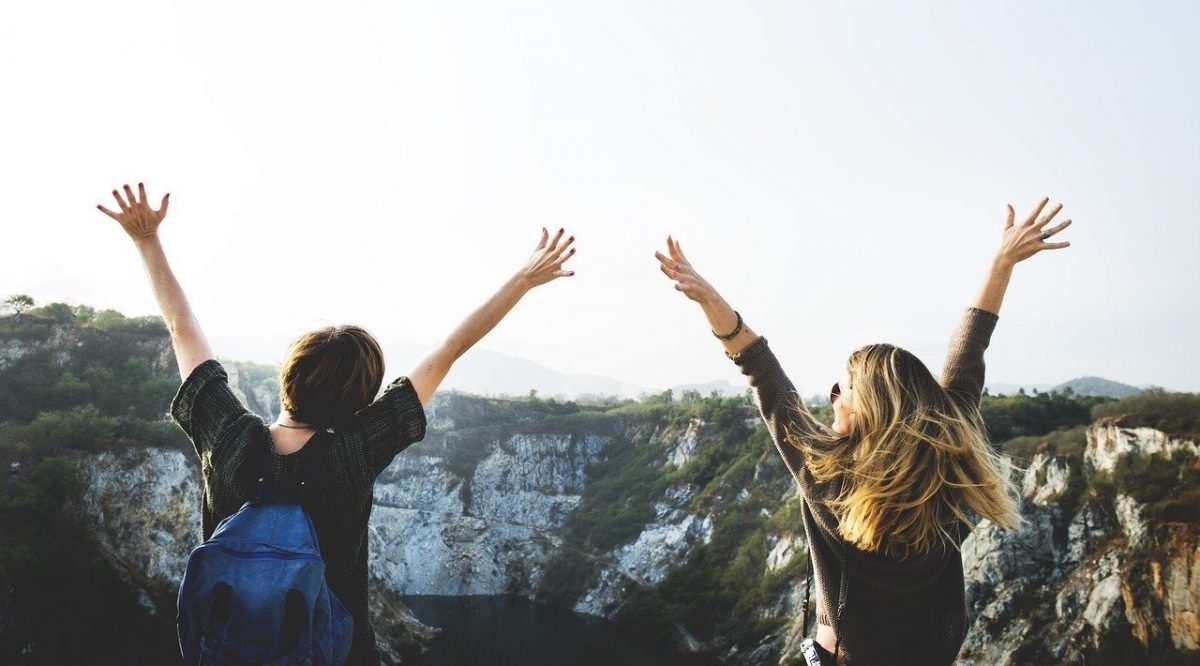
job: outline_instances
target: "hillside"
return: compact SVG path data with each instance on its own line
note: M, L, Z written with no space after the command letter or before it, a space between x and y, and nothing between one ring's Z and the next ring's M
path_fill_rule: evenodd
M371 535L375 622L392 662L422 648L431 632L406 611L400 595L513 594L617 622L682 650L711 653L730 665L789 663L805 628L799 626L806 552L796 513L800 504L751 402L687 391L594 406L540 399L502 400L446 393L430 404L427 438L398 457L377 481ZM186 439L162 417L178 383L161 326L112 314L81 317L60 309L0 318L0 461L22 463L0 497L0 566L16 591L5 623L0 604L0 656L28 646L71 662L70 647L49 642L48 626L79 624L92 656L103 652L111 663L151 662L174 649L169 623L184 556L198 541L198 470ZM990 433L1019 464L1027 527L1007 533L982 523L963 546L972 625L960 664L1105 663L1196 658L1200 637L1194 614L1200 591L1192 576L1198 551L1200 396L1151 391L1124 400L1056 394L986 398L982 408ZM277 401L271 369L227 363L236 386L253 410L267 417ZM50 624L50 610L69 598L72 612Z

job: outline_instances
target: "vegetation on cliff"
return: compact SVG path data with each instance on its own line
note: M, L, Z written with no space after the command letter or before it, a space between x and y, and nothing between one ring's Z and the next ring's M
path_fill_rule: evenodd
M454 472L468 479L492 443L518 433L563 433L608 436L609 445L587 468L588 482L578 509L570 514L562 531L563 547L548 565L536 595L547 604L570 607L589 589L615 550L634 541L656 517L655 505L668 489L686 489L681 510L712 519L711 534L657 582L633 581L615 613L617 621L652 635L676 637L680 626L704 643L751 648L782 627L784 618L765 612L803 575L807 554L801 550L774 572L764 567L772 542L800 532L799 503L788 491L793 487L750 398L667 391L638 401L607 399L584 404L536 398L512 401L459 397L444 454ZM60 506L78 490L72 466L77 453L149 445L191 449L183 435L165 416L178 384L165 330L158 318L127 318L114 311L56 304L36 308L22 301L20 312L0 318L0 461L22 465L0 493L0 577L16 587L18 621L8 633L0 657L8 657L23 643L49 641L54 625L101 646L112 636L133 636L113 628L117 621L162 643L171 633L141 608L119 576L93 557L85 536L64 521ZM1082 462L1087 427L1100 418L1129 427L1146 426L1191 439L1200 434L1200 395L1152 390L1119 400L1064 392L985 396L981 409L992 441L1023 465L1040 451L1067 460L1073 474L1059 499L1072 514L1091 497L1109 501L1117 491L1145 504L1148 519L1196 521L1200 497L1200 467L1188 457L1123 457L1113 473L1084 486ZM680 465L671 462L671 448L690 427L700 434ZM830 421L829 405L813 406L817 418ZM74 608L71 614L50 616L51 608Z

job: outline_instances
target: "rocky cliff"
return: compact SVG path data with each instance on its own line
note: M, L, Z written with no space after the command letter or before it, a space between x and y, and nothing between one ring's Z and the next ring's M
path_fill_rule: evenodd
M1170 455L1179 450L1195 461L1200 450L1195 442L1172 437L1151 428L1122 428L1111 423L1097 423L1088 430L1083 463L1039 452L1022 474L1024 527L1006 532L983 520L963 545L968 604L974 623L961 653L963 664L1089 663L1124 663L1144 659L1195 658L1200 650L1200 526L1193 522L1148 519L1144 504L1112 487L1109 475L1139 458L1170 465Z
M1184 654L1200 649L1200 577L1200 532L1195 524L1147 521L1138 502L1125 494L1107 496L1088 485L1120 464L1122 453L1164 457L1175 451L1196 452L1196 444L1155 431L1098 424L1090 428L1084 464L1041 453L1021 472L1025 526L1004 532L984 520L963 545L972 625L960 659L963 664L1096 663L1106 655ZM584 428L547 427L528 419L521 404L449 394L433 402L427 439L403 453L379 479L371 529L373 573L379 593L448 595L515 594L535 598L547 568L562 554L569 517L578 509L600 463L621 447L640 441L659 447L663 473L683 469L713 438L709 424L697 419L673 426L618 419ZM190 457L178 451L135 449L91 456L83 466L89 486L78 508L111 558L145 594L146 604L169 613L186 554L198 541L196 469ZM587 553L590 565L569 605L577 612L616 618L635 590L652 588L688 564L697 547L709 542L723 513L750 494L747 488L728 488L725 496L706 499L712 511L697 511L696 485L669 482L653 500L649 519L621 544ZM798 571L753 613L777 626L756 645L739 646L680 622L674 637L680 648L718 651L729 663L774 663L792 658L803 631L797 621L805 591ZM804 557L804 537L794 531L770 529L759 566L766 574ZM430 632L408 617L394 596L379 595L379 607L402 617L376 616L398 648L411 648ZM767 483L779 491L766 514L785 512L789 493L775 474ZM768 455L756 467L777 465Z
M370 535L374 622L390 662L422 647L435 629L420 624L402 604L402 595L513 594L646 628L682 650L711 652L731 664L791 663L805 631L798 623L805 596L803 574L806 552L793 485L750 404L737 398L661 400L591 409L552 401L487 399L450 393L438 396L429 407L427 438L398 456L376 483ZM1039 452L1020 470L1025 525L1009 532L982 522L963 545L971 626L960 664L1097 663L1194 658L1200 648L1200 528L1162 496L1163 465L1196 465L1200 452L1194 439L1104 419L1088 427L1086 447L1072 455ZM85 490L69 508L148 610L171 618L186 556L199 542L199 481L193 453L181 446L147 446L125 441L104 451L76 454ZM55 327L37 343L0 338L0 371L18 372L31 355L41 355L47 367L72 367L81 378L91 371L71 359L83 345L114 345L111 332L93 331L72 337ZM273 418L279 402L272 374L257 366L226 363L236 393L263 418ZM120 348L147 360L159 386L175 382L166 340L147 333Z

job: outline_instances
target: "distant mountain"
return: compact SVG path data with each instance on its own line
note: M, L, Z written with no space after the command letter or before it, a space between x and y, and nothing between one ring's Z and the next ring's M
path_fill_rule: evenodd
M1018 393L1022 389L1029 394L1036 392L1064 392L1067 388L1077 395L1121 398L1143 392L1145 389L1098 377L1088 376L1070 380L1056 385L1040 384L987 383L987 390L992 395L1012 395Z
M642 387L628 384L613 378L599 375L562 373L530 360L507 355L477 347L456 362L446 380L444 387L477 394L524 396L535 390L542 397L574 398L585 395L635 397L648 391ZM421 358L414 344L412 353L393 356L398 357Z
M1144 389L1099 377L1087 376L1070 380L1056 386L1051 390L1062 392L1069 387L1076 395L1099 396L1117 398L1122 398L1141 393Z

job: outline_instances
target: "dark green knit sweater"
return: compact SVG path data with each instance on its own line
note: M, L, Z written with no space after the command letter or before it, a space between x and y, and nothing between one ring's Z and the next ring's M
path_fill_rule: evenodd
M925 555L900 559L857 549L839 535L838 519L826 502L837 494L837 487L817 482L807 467L803 453L789 442L789 434L802 437L821 428L807 409L762 336L732 358L748 378L777 449L805 498L802 519L814 568L818 622L832 626L841 640L842 653L849 663L877 666L928 666L952 664L964 640L967 628L964 573L959 547L971 527L957 525L955 542ZM942 384L954 399L973 408L979 405L984 384L984 353L998 319L996 314L976 308L968 308L952 338L942 374ZM836 616L843 552L845 556L846 605L840 625Z
M380 397L337 431L319 431L312 437L329 437L325 459L318 466L325 473L303 502L315 525L330 587L354 618L354 635L349 664L378 664L379 656L368 614L368 548L367 529L372 507L374 481L400 451L425 437L425 413L410 382L404 376L391 383ZM248 459L248 453L256 447L267 452L274 484L294 484L302 462L310 452L320 450L309 442L297 452L283 456L273 451L268 427L260 417L244 407L229 386L227 373L217 360L209 360L196 367L182 385L172 403L171 413L192 441L200 461L202 476L202 530L206 541L222 519L233 514L254 494L260 473Z

